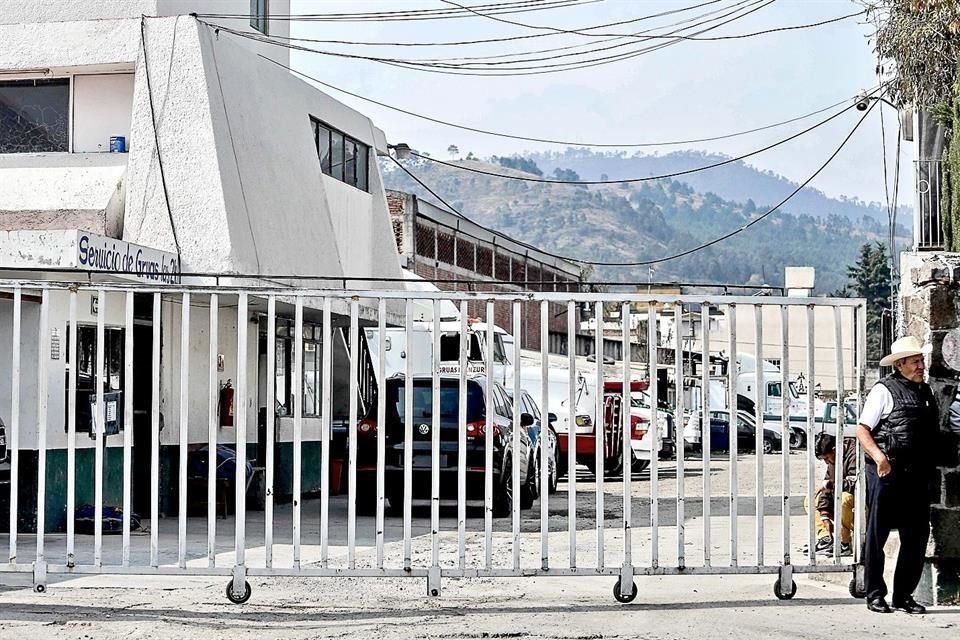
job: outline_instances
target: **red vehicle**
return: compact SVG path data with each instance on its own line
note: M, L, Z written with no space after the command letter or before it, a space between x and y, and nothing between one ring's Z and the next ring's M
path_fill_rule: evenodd
M622 404L623 382L618 380L604 381L603 416L602 424L603 466L605 476L619 475L623 469ZM577 462L586 466L596 475L596 452L597 436L595 422L591 414L584 413L576 416L575 454ZM559 475L564 475L567 471L569 443L569 433L564 429L558 429ZM649 428L649 423L644 417L631 414L631 439L641 440ZM630 383L630 392L645 391L649 386L649 382L636 380ZM595 412L595 407L590 408Z

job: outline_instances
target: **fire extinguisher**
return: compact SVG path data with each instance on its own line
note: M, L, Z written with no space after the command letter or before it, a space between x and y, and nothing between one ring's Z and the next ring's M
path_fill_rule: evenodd
M229 379L221 388L219 396L219 406L220 426L230 427L234 426L234 390Z

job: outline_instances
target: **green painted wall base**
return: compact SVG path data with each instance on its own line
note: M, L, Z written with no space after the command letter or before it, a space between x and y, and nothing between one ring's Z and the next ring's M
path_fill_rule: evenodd
M46 453L45 529L48 533L66 531L67 475L67 449L50 449ZM18 491L18 532L35 533L37 526L37 451L20 451ZM160 450L159 513L161 517L177 516L179 447L163 445ZM123 507L123 448L107 446L104 450L103 483L103 502L105 506ZM76 507L95 503L95 449L76 449L75 459L76 473ZM274 494L279 502L290 501L293 491L293 443L284 442L276 444ZM323 483L321 475L321 442L307 441L302 444L302 495L318 494ZM0 533L8 530L9 514L9 485L0 486ZM135 495L149 496L149 474L138 474L135 470L131 484ZM205 503L206 487L203 483L200 496L191 496L195 486L188 484L188 501L191 513L196 512L196 504ZM257 448L254 443L246 450L255 467L262 467L263 463L255 459ZM248 496L248 506L264 503L262 496ZM249 490L263 492L264 482L253 482ZM149 512L147 507L139 515L146 516ZM137 487L138 481L144 483L143 487ZM232 498L229 503L232 512ZM134 512L137 504L135 496Z

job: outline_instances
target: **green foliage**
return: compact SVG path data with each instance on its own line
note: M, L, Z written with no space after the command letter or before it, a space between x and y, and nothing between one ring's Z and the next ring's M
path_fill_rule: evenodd
M953 252L960 251L960 192L960 144L957 140L957 136L960 131L960 91L957 92L945 108L950 121L949 139L943 155L941 183L941 200L940 204L945 250Z
M886 246L880 242L873 242L862 245L857 261L847 269L849 281L848 288L855 296L865 298L867 302L867 360L878 360L881 356L881 317L884 310L890 310L891 282L890 266Z
M950 102L954 94L953 87L956 80L957 62L960 55L960 3L955 0L859 0L867 9L868 19L877 25L874 43L881 65L881 72L892 72L893 76L888 92L892 100L901 105L914 104L929 108Z
M566 169L556 168L554 171L554 175L557 180L572 182L580 181L580 177L578 173L570 169Z
M534 161L533 161L517 155L509 157L502 157L498 158L499 164L504 167L513 169L541 177L543 176L543 172Z

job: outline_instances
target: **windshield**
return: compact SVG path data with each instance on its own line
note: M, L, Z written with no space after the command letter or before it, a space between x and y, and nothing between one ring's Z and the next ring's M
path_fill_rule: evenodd
M413 380L413 419L418 420L432 418L432 380ZM457 380L441 380L441 385L439 402L440 408L440 417L444 419L457 420L459 410L459 389ZM394 412L401 422L405 419L405 388L404 379L389 381L387 392L387 408ZM467 383L467 421L481 420L484 415L484 404L483 393L478 383Z

